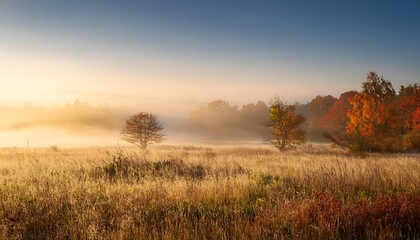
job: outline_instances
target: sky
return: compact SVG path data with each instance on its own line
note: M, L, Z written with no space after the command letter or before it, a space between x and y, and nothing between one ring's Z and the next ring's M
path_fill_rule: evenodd
M239 105L260 100L267 101L275 95L290 102L298 101L305 102L317 95L337 95L348 90L358 90L368 71L376 71L392 82L396 90L402 84L420 82L420 1L412 1L227 1L126 1L94 1L0 0L0 102L11 103L33 102L42 104L61 103L79 98L86 101L109 104L115 102L128 103L149 102L163 104L201 102L223 99Z

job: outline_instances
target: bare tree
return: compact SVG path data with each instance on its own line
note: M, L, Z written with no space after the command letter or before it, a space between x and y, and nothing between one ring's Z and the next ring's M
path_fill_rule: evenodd
M166 139L164 134L158 133L163 129L163 125L159 122L157 116L151 113L139 112L128 119L121 133L124 140L131 143L136 145L145 150L150 143L157 143L161 142Z
M295 113L295 106L291 105L288 105L282 101L277 98L273 100L271 105L269 109L269 117L270 121L271 135L270 142L277 148L282 151L286 149L289 146L297 145L305 143L305 136L303 131L299 127L305 120L302 115Z

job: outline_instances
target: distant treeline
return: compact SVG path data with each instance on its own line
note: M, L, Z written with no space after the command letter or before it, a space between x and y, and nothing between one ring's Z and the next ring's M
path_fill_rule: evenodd
M189 118L190 130L196 134L208 136L221 137L259 137L264 136L267 132L267 127L264 126L268 123L268 105L262 101L245 105L240 108L237 106L233 106L226 101L221 100L217 100L211 102L197 110L191 112Z
M220 100L216 100L197 110L191 112L189 118L191 131L197 134L202 134L210 136L227 137L265 137L268 131L266 126L269 121L268 116L268 106L266 102L260 101L244 105L241 107L233 106L226 101ZM326 134L336 136L345 136L349 120L348 113L352 106L351 101L358 95L363 94L363 92L351 91L343 93L337 98L330 95L324 96L317 96L306 104L295 103L296 111L304 116L306 120L302 126L302 130L306 131L306 138L310 141L325 142L330 141L325 136ZM420 125L419 121L420 97L419 84L410 85L405 86L401 86L399 92L394 95L392 105L395 116L399 115L397 122L401 123L401 129L400 134L404 134L408 132L415 131Z
M191 130L197 134L222 137L259 137L264 138L268 132L267 127L269 123L268 114L268 105L262 101L247 104L240 107L231 105L228 101L217 100L211 102L197 110L191 112L190 117L190 124ZM347 112L350 108L350 104L349 99L353 97L357 92L351 91L342 94L338 99L330 95L326 96L317 96L309 102L305 104L295 103L296 111L304 116L306 120L302 127L310 141L329 141L323 137L324 132L344 133L346 129L346 125L348 121Z
M269 122L268 113L269 113L268 106L265 102L261 101L244 105L242 107L232 106L229 102L221 100L217 100L211 102L197 110L191 112L189 118L191 130L198 134L202 134L210 136L227 137L264 137L268 132L267 126ZM306 120L301 128L307 133L307 139L313 141L327 141L323 136L324 132L344 133L348 121L347 112L350 108L350 104L349 100L358 92L351 91L342 94L338 99L330 95L326 96L318 96L306 104L295 103L296 111L304 116Z
M326 96L317 96L309 102L305 104L295 103L296 111L304 116L306 120L302 127L307 135L307 139L313 141L319 141L323 142L328 140L323 137L326 132L335 134L344 135L349 118L348 119L347 112L351 107L350 100L358 93L355 91L350 91L341 94L339 98L336 98L330 95Z

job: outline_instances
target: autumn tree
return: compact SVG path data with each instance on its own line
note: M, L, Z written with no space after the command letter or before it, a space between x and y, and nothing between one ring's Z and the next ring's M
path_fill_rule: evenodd
M277 148L282 151L286 149L287 147L302 144L305 142L305 136L303 131L299 127L305 120L303 116L295 112L295 106L291 105L288 105L282 101L276 98L273 101L269 109L269 114L270 124L269 126L271 130L270 142Z
M413 150L415 149L420 150L420 86L417 84L410 84L407 86L401 86L398 96L398 122L400 130L403 134L400 140L399 148L406 150Z
M136 145L142 149L146 150L149 144L162 142L165 138L165 136L159 132L163 129L163 125L159 121L156 115L151 113L139 112L128 119L121 133L124 140L131 143Z
M420 107L417 107L415 111L412 114L412 131L418 134L420 133Z
M397 122L395 118L395 92L390 82L379 76L374 72L368 72L367 79L362 85L362 90L353 97L350 101L352 107L348 112L349 121L346 133L354 145L358 141L357 145L372 151L389 151L389 142L395 132L395 123Z
M416 115L415 113L420 106L420 86L417 84L410 84L407 86L401 86L398 96L398 111L401 118L402 122L401 122L408 131L412 131L416 129L416 119L415 120Z
M342 93L337 101L336 100L328 111L320 120L320 124L325 131L330 134L337 136L344 136L346 131L346 127L349 121L347 113L351 107L350 100L358 93L355 91L347 91L349 92Z

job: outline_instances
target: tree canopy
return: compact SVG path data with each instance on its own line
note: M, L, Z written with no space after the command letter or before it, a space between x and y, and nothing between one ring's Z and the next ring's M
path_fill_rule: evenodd
M351 106L347 113L349 120L346 127L345 137L340 141L329 135L327 137L337 143L347 147L353 151L362 152L366 151L383 152L399 152L420 149L419 112L420 114L420 93L418 84L410 85L406 87L402 86L398 95L395 92L391 83L374 72L369 72L366 81L362 83L362 89L353 96L350 100Z
M305 136L303 131L299 127L305 120L303 116L295 112L295 106L289 105L278 99L274 99L269 109L269 114L271 134L270 141L275 147L282 151L291 146L302 144L305 142Z
M163 130L163 125L158 121L158 117L151 113L139 112L128 119L121 133L124 140L138 146L144 150L147 148L150 143L157 143L162 142L165 138L164 134L161 134L160 131Z

